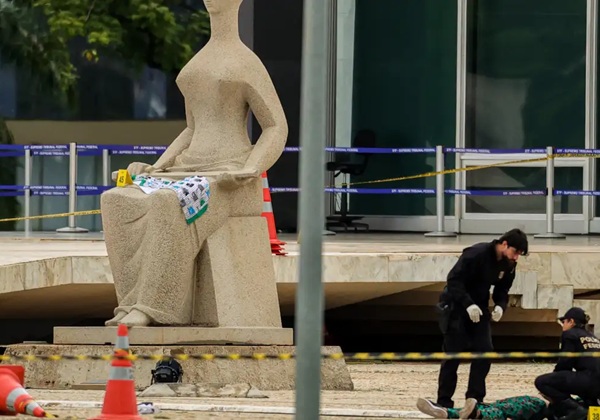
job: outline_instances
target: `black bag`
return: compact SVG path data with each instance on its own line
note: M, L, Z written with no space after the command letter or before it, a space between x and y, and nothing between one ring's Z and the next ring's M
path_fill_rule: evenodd
M169 359L162 360L157 363L155 369L151 371L152 375L151 384L158 383L177 383L182 381L183 371L182 367L178 361L174 359L169 358Z

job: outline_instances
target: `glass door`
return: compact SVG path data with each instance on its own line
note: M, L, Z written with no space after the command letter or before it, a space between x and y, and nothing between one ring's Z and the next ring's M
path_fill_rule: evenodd
M587 0L459 0L463 8L463 45L465 61L462 77L464 99L462 103L462 129L457 137L457 147L480 149L522 149L554 147L585 148L589 146L586 124L587 51L588 25ZM459 229L465 233L502 232L508 227L519 226L532 233L545 232L545 196L463 196L456 201ZM457 186L469 190L544 190L546 186L546 171L544 161L461 173L457 178ZM556 230L563 233L582 233L587 231L590 198L569 196L555 198ZM562 159L555 159L556 189L578 190L591 188L589 159ZM457 163L460 167L503 162L535 157L529 154L457 154Z

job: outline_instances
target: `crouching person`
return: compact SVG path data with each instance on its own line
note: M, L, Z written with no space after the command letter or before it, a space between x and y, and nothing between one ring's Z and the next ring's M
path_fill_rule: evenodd
M560 420L585 420L587 416L587 410L584 406L598 405L597 401L600 396L600 359L589 357L579 357L577 358L560 358L555 367L554 372L542 375L536 378L535 385L538 390L550 403L550 411L554 417ZM568 352L587 353L600 351L600 341L587 328L590 317L581 308L573 307L566 312L559 320L562 325L561 352ZM576 395L583 400L583 406L571 397Z

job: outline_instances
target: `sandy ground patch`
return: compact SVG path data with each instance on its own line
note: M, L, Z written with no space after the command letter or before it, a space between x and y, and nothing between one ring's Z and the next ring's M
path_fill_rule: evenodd
M436 393L439 364L427 363L397 363L393 364L353 364L349 366L355 386L355 391L322 391L322 408L414 411L417 397L434 397ZM533 384L535 377L552 370L554 365L546 363L519 363L503 364L497 363L493 365L487 380L488 392L487 401L518 395L538 395ZM151 401L157 403L196 404L207 405L280 407L293 407L295 403L294 391L263 391L270 398L262 399L218 398L156 398ZM181 412L168 410L151 416L142 416L148 419L199 419L217 417L223 419L238 418L290 419L294 416L281 415L234 413ZM38 400L53 401L102 401L104 393L100 391L57 391L32 389L28 391ZM90 418L100 413L100 409L51 409L50 412L64 418L70 415L82 418ZM469 367L466 363L459 368L459 383L455 397L457 405L463 404ZM324 420L333 417L323 416Z

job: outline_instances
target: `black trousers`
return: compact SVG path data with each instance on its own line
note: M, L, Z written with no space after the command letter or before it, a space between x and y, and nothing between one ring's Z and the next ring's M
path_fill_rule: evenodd
M443 351L452 353L465 351L480 352L493 351L489 313L485 313L478 324L472 322L466 313L451 313L450 321L445 324L442 330L444 336ZM452 398L455 392L457 384L457 371L461 360L443 360L439 373L437 403L444 407L453 408L454 404ZM489 359L479 359L471 362L466 398L473 398L482 403L486 395L486 379L492 363Z
M535 385L538 391L551 401L554 404L558 404L574 395L578 396L588 404L598 405L597 399L600 397L600 377L590 372L558 371L538 376L535 380Z

